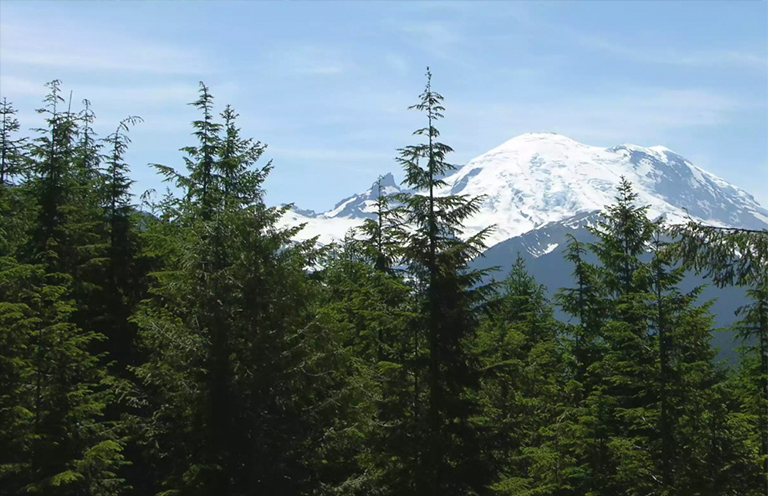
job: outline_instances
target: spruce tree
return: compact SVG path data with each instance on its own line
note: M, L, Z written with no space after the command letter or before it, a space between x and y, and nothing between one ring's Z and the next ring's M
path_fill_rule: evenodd
M400 262L399 246L404 236L403 224L399 218L397 208L392 205L394 198L386 193L382 184L382 180L380 176L374 184L376 195L373 206L375 213L375 219L366 218L363 223L357 230L357 239L362 244L363 252L374 264L376 270L384 272L391 271L394 266Z
M568 332L570 336L572 353L576 371L575 380L580 384L582 397L588 395L594 385L589 372L592 365L600 361L605 348L605 343L599 332L607 316L607 306L608 300L598 267L587 262L588 247L570 234L564 256L574 267L573 274L575 288L560 288L555 295L555 300L566 314L575 317L577 323L569 325Z
M342 344L339 354L345 357L350 377L346 381L346 407L331 438L336 443L345 442L346 452L336 449L337 469L350 471L337 487L353 494L401 494L410 491L417 475L409 460L415 459L409 438L414 435L412 386L413 361L410 325L413 318L412 290L397 272L378 270L377 259L359 239L349 238L344 243L331 249L323 259L321 299L318 303L318 320L332 329ZM355 463L343 463L347 458Z
M654 347L648 331L646 311L649 285L646 277L642 276L643 263L640 257L647 249L655 227L646 217L647 207L638 207L634 203L637 196L627 181L623 179L617 190L616 204L609 206L596 227L591 230L598 240L588 246L599 260L598 273L606 296L611 302L605 306L607 318L596 331L605 345L599 360L590 367L597 381L582 404L586 411L582 415L591 438L598 442L585 444L591 451L586 459L589 470L589 490L601 494L630 490L639 493L650 488L653 482L652 459L649 449L649 437L655 426L651 421L652 413L649 409L654 402Z
M708 476L716 477L723 467L709 465L710 434L702 425L701 419L713 417L712 398L717 397L718 383L724 379L714 365L715 351L711 346L713 319L709 312L710 302L698 303L703 286L699 286L687 293L680 292L679 285L686 273L685 267L674 264L674 257L667 244L661 240L662 232L657 230L652 243L653 257L647 268L653 296L650 302L650 329L655 339L658 367L658 441L654 440L653 449L657 450L658 470L661 476L661 494L706 494L711 488Z
M32 203L24 188L20 187L24 182L24 175L29 173L29 157L28 142L26 138L16 138L15 134L19 131L20 125L16 117L16 109L4 98L0 108L0 215L3 221L0 227L0 256L6 256L17 255L20 247L27 243L26 232L35 213Z
M699 222L689 221L688 223L669 226L667 232L675 238L674 254L689 267L710 278L719 287L731 285L746 286L760 280L768 269L768 229L759 230L705 225Z
M589 244L589 250L599 259L596 266L583 260L586 253L578 242L571 241L566 256L575 266L576 288L560 291L558 298L563 308L578 319L578 324L569 327L575 357L574 368L575 392L573 408L568 417L571 433L579 436L570 442L575 465L573 483L577 493L596 494L611 494L617 492L650 490L653 484L653 459L650 452L650 439L655 426L652 422L654 400L654 342L648 328L647 303L649 299L649 284L644 272L645 264L640 258L649 245L655 227L645 215L646 208L634 206L636 195L627 181L622 179L614 205L608 206L602 218L591 230L598 240Z

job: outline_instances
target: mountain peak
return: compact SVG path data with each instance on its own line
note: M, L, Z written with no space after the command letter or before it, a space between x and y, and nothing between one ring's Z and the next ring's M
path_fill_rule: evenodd
M531 132L529 133L525 133L514 137L502 144L499 148L508 145L518 145L523 143L540 142L551 142L580 145L581 144L571 138L561 134L553 132Z
M511 152L524 155L528 154L545 153L550 154L554 153L561 154L568 150L586 148L587 146L572 139L564 135L552 132L538 132L534 133L527 133L516 136L491 150L482 156L508 153Z
M519 135L468 162L443 179L447 186L437 191L437 195L458 194L484 197L480 212L467 221L463 231L469 236L493 224L497 227L487 241L490 245L574 216L597 211L614 202L617 186L622 175L629 180L638 196L637 204L649 206L649 215L655 218L662 215L673 222L681 222L690 217L710 224L760 229L768 227L768 211L757 203L752 196L722 179L697 167L680 155L663 146L644 147L630 144L619 145L609 148L584 144L559 134L538 132ZM307 235L322 234L328 239L341 238L348 227L359 224L374 214L373 205L378 193L375 182L371 189L343 200L333 209L308 220ZM384 195L401 192L391 173L381 177Z
M387 173L375 181L371 188L375 193L377 186L377 182L381 181L381 188L392 187L397 188L397 184L392 173Z

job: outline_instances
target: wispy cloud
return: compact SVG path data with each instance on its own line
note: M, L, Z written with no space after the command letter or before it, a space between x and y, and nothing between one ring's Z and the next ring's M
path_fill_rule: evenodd
M536 36L542 36L561 40L571 46L594 51L608 55L626 59L627 61L650 64L673 66L683 66L695 68L731 68L760 71L768 73L768 57L763 54L733 48L689 50L672 47L664 44L646 43L629 44L625 39L598 35L591 31L587 32L564 22L553 22L542 17L534 15L529 10L516 8L499 12L499 15L513 20L518 28ZM501 35L509 40L513 38L509 35ZM664 39L661 35L658 39Z
M351 71L354 67L349 58L345 56L342 50L331 46L310 45L306 44L284 47L270 51L266 57L266 62L270 69L284 73L299 75L329 76L342 74Z
M729 122L735 112L743 108L746 104L730 97L709 91L696 89L636 88L607 95L589 95L532 104L501 104L474 102L454 107L450 117L459 123L452 131L461 145L482 148L494 146L518 134L534 131L548 131L561 133L587 143L608 145L631 141L647 144L667 143L671 135L679 131L718 126Z
M212 67L205 57L186 49L157 41L153 42L121 33L101 31L92 27L85 28L75 23L5 22L0 23L1 59L4 67L14 66L44 68L65 68L70 71L81 71L93 73L113 71L153 74L204 74L212 71Z
M76 100L87 98L92 101L107 101L111 103L117 97L121 100L141 104L178 106L188 102L196 95L197 85L192 79L189 83L182 83L170 82L163 84L141 84L126 86L115 85L79 84L74 88ZM9 98L26 97L34 97L40 100L48 93L48 89L44 87L44 81L35 80L28 77L9 76L2 74L0 78L3 94Z
M442 59L450 59L456 57L456 49L462 42L464 38L456 24L443 21L414 21L412 22L395 22L388 23L392 29L400 34L404 39L430 55Z
M734 50L719 50L683 51L664 46L650 47L637 47L589 34L582 33L569 29L561 29L570 39L584 47L601 51L601 52L625 58L632 61L652 64L709 68L714 67L729 67L760 70L768 73L768 58L754 53Z
M388 67L392 70L401 75L405 74L410 70L410 65L405 57L398 54L394 52L388 52L384 54L384 60Z
M315 161L335 164L336 166L347 167L351 164L358 163L363 163L380 160L391 160L393 155L380 152L368 150L342 149L336 149L320 147L269 147L270 155L278 159L283 159L300 160L310 162Z

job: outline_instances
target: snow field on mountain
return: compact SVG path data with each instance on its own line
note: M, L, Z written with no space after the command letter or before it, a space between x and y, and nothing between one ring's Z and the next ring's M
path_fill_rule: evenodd
M746 192L695 166L681 156L662 146L643 147L629 144L606 148L579 143L567 137L552 133L528 133L514 138L472 160L444 179L447 184L438 194L486 195L481 211L465 224L465 235L471 235L490 225L496 228L486 242L489 246L538 228L549 223L562 221L578 214L600 210L614 202L616 187L623 175L632 183L640 205L649 205L649 215L653 217L663 216L671 222L679 222L691 218L715 225L756 228L768 226L768 213ZM350 228L360 225L365 218L372 218L377 193L374 185L368 190L343 200L332 209L320 214L291 210L282 221L285 225L307 224L299 239L319 236L319 241L324 244L343 237ZM382 180L385 194L393 194L401 191L389 173Z

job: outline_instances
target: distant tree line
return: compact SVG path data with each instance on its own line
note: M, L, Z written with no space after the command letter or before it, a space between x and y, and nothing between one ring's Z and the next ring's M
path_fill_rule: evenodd
M61 82L53 80L39 110L46 123L26 138L12 105L3 99L0 115L0 495L314 495L768 495L768 233L690 225L670 226L651 220L627 181L622 181L587 245L572 238L564 253L573 270L573 287L559 289L551 302L519 257L504 280L490 282L489 271L471 269L492 227L468 237L463 223L479 210L483 197L437 195L452 166L437 127L445 108L427 73L427 85L414 106L425 124L397 154L410 193L377 196L374 218L333 245L294 241L301 228L278 227L288 207L267 207L262 186L274 165L261 159L267 145L241 135L237 113L228 105L218 114L208 87L201 83L191 145L181 150L182 169L154 163L161 178L174 186L165 194L137 205L125 156L137 115L120 121L109 136L96 135L91 101L74 112L62 96ZM732 330L742 344L737 362L716 364L709 304L697 302L701 287L686 293L677 286L688 271L704 271L716 285L744 285L751 299ZM555 305L570 317L565 323L554 318Z

